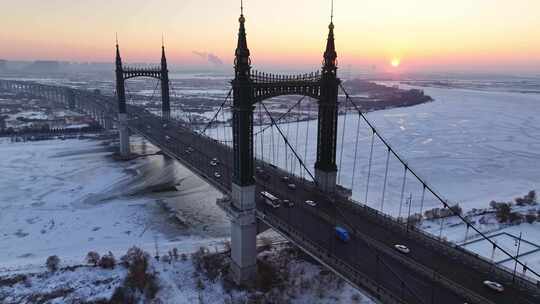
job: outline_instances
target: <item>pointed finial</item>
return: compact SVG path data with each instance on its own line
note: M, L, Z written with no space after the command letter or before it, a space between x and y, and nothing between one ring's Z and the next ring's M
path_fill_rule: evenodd
M162 32L161 40L162 44L162 48L164 48L164 35Z
M115 36L116 46L118 46L118 34L119 33L115 32Z
M334 0L331 0L331 23L333 23L334 9Z
M243 15L243 0L241 0L241 15Z

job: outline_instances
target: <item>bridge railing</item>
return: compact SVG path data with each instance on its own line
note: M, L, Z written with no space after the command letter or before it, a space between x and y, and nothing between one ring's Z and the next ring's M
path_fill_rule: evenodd
M251 80L255 83L276 83L299 82L317 82L321 80L321 75L319 71L314 72L310 73L291 75L286 75L276 74L261 72L253 69L250 73Z
M454 243L443 239L438 238L406 222L402 222L395 218L351 199L339 201L348 206L353 211L360 212L369 214L372 218L377 219L387 227L395 231L402 233L408 233L428 246L441 253L455 257L459 257L460 261L464 262L473 267L480 267L496 275L497 277L502 278L507 282L513 282L526 288L532 289L536 289L540 287L540 281L534 279L529 277L518 276L514 276L511 270L495 263Z
M332 253L325 248L307 238L301 233L288 224L277 217L270 214L257 211L257 215L260 219L271 227L278 228L275 230L297 245L305 252L331 269L338 275L350 283L358 288L367 290L371 294L376 295L376 297L384 303L407 303L383 287L378 284L372 279L358 271L349 264L342 261Z

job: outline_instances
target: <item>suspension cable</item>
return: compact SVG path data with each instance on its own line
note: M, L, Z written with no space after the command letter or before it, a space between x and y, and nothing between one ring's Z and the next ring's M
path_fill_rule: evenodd
M355 147L354 158L353 169L351 183L351 190L355 189L354 188L355 177L356 171L357 160L358 148L359 137L360 125L360 119L358 119L358 121L356 133Z
M366 205L368 202L368 197L370 178L371 176L372 162L374 147L375 133L373 129L372 130L371 144L369 160L368 165L368 170L365 195L365 199L364 201Z
M485 240L500 250L511 259L522 266L525 267L538 277L540 277L540 274L528 267L524 264L516 257L503 248L498 245L492 240L488 237L476 227L469 222L465 217L449 206L448 202L430 186L413 170L409 166L409 171L418 181L422 182L425 188L434 195L434 196L445 208L449 208L452 214L460 219L464 223L470 225L473 230ZM346 100L350 102L358 113L359 113L364 120L374 131L377 136L394 156L404 165L408 165L403 159L391 146L377 130L373 125L367 118L358 106L352 100L352 99L341 83L340 87L346 96Z
M404 173L403 177L401 193L400 198L400 204L398 216L398 220L401 217L402 207L403 202L404 194L406 183L406 179L408 170L407 166L404 166Z
M233 90L231 87L226 97L211 120L209 121L203 130L200 134L205 134L206 130L210 127L213 122L217 117L220 112L223 108L226 103L230 97Z
M342 168L342 164L343 154L345 143L344 138L345 140L345 133L347 116L346 106L345 108L345 113L343 119L342 131L341 142L341 147L339 163L338 180L338 184L340 184ZM358 137L358 132L357 135Z
M284 134L279 126L278 126L268 110L266 106L263 102L259 103L263 106L272 123L276 126L276 128L281 135L284 140L286 145L291 149L295 156L313 180L317 186L317 182L312 174L307 168L305 164L302 159L301 159L293 148L290 144L287 138Z
M303 95L294 105L290 107L287 111L280 115L276 121L276 123L278 123L289 114L290 114L292 110L296 107L305 99L306 95ZM270 128L270 124L263 129L260 130L256 133L254 134L258 134L265 131L266 129Z
M381 202L381 212L383 212L383 209L385 197L385 193L387 184L387 180L389 167L390 153L390 149L388 149L387 152L386 164L385 175L384 179L382 195Z

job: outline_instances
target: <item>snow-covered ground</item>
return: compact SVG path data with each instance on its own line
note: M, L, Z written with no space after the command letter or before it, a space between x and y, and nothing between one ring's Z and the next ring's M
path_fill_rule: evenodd
M261 259L266 260L265 264L286 274L280 283L273 286L264 284L269 290L255 292L224 288L222 276L213 281L201 272L196 270L190 253L185 254L187 258L172 259L170 263L162 259L157 261L151 257L148 273L155 273L159 289L153 301L144 301L140 303L188 304L195 303L246 303L247 298L257 296L266 299L263 303L292 303L296 304L335 303L344 303L369 304L374 303L330 272L299 257L291 257L281 249L276 248L259 255ZM113 269L103 269L96 267L82 265L70 270L60 270L52 273L45 270L33 273L27 273L25 279L20 279L15 283L7 283L9 278L16 278L12 276L0 276L0 302L7 304L32 303L38 299L48 299L47 303L77 303L81 300L88 301L110 299L117 287L121 286L127 272L124 266L118 265Z
M47 256L55 254L75 263L81 262L88 251L106 248L114 253L123 252L132 245L150 249L155 247L156 239L159 247L165 249L173 245L191 249L221 241L228 233L228 221L214 203L219 193L184 169L171 161L167 161L161 156L150 156L125 163L112 161L112 150L107 141L88 139L83 140L71 139L21 143L10 143L4 139L0 144L0 252L0 272L9 269L42 266ZM164 193L149 193L156 185L176 185L179 191Z

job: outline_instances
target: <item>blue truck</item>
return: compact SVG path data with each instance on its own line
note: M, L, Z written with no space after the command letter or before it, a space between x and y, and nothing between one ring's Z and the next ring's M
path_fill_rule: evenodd
M350 240L350 236L348 231L343 227L339 226L336 226L335 228L336 236L338 239L346 243L347 242Z

